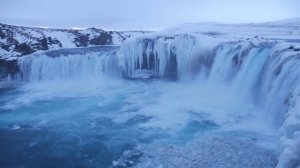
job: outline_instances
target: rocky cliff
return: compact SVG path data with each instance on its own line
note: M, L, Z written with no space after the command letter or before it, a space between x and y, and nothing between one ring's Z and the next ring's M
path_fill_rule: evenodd
M87 47L91 46L106 45L118 45L122 44L124 40L130 37L146 33L148 32L143 31L107 31L100 29L94 28L80 29L60 29L38 28L17 26L9 25L0 23L0 59L13 59L19 56L27 55L33 53L37 51L42 51L54 49L65 48Z

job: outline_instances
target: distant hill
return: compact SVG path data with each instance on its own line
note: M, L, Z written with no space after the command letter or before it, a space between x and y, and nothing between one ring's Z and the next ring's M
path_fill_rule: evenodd
M94 28L80 29L82 30L72 29L56 29L40 28L30 27L16 26L4 24L0 24L0 59L8 59L15 58L15 56L19 56L26 55L42 50L47 50L63 48L87 47L91 46L104 45L121 45L125 39L130 37L147 33L149 32L144 31L107 31L100 29Z

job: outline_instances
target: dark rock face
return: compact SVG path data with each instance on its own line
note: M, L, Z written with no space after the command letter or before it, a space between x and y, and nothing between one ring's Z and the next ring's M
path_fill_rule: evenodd
M12 56L20 56L27 55L33 53L37 51L42 51L52 49L57 49L67 47L85 47L97 45L106 45L119 44L125 40L133 35L138 34L143 34L148 32L141 31L125 32L105 31L101 29L91 28L82 30L64 29L53 29L37 28L16 26L8 25L0 23L0 48L12 54ZM116 41L113 41L113 37L115 37ZM2 56L0 52L0 59Z
M88 45L89 36L88 35L84 35L78 34L77 35L74 40L75 45L78 47L87 47Z
M21 53L21 55L26 55L30 54L34 52L34 49L31 48L29 44L23 43L15 45L14 51Z
M172 80L177 80L178 78L177 65L178 67L177 62L176 55L173 53L171 53L170 58L166 66L164 77L167 79Z
M79 47L86 47L90 45L108 45L112 44L112 36L111 34L100 29L91 28L86 31L75 30L61 29L44 29L38 28L20 27L8 25L0 24L0 36L1 40L0 45L1 49L5 50L9 52L14 52L21 56L26 55L42 50L48 50L54 48L61 48L67 44L62 44L62 42L57 38L61 37L55 37L57 33L61 34L65 34L69 40L70 43L74 43L74 46ZM90 35L93 34L93 36Z
M0 38L3 39L5 38L5 35L3 31L1 29L0 32Z
M0 48L8 52L8 53L13 52L11 56L19 56L26 55L30 54L39 50L46 50L50 49L50 46L58 48L62 46L60 42L56 39L51 37L46 37L44 33L42 33L40 29L29 28L13 26L8 25L0 24L0 35L1 37ZM1 58L1 53L0 56Z
M5 79L9 76L13 78L15 78L19 71L19 66L18 68L17 60L8 60L0 59L0 81L1 79Z
M61 48L62 47L62 43L58 40L56 38L52 39L53 38L49 37L47 39L47 44L52 45L57 45Z
M106 32L102 33L100 36L93 38L89 41L91 45L111 45L112 43L112 38L111 34L110 34Z

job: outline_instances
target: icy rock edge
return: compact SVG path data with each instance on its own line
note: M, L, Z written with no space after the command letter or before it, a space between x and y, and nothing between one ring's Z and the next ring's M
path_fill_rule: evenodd
M281 154L279 160L278 168L292 168L296 167L299 168L300 166L300 86L298 86L295 90L295 91L292 97L291 96L290 105L288 111L286 114L286 118L281 128L280 127L280 131L281 139L280 137L281 147Z

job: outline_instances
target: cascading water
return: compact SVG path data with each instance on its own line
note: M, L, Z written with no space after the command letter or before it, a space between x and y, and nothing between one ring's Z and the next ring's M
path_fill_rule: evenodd
M26 80L31 82L42 81L64 80L93 79L99 79L105 76L116 77L120 75L120 73L117 67L116 53L119 47L101 47L93 51L89 51L80 53L74 51L70 52L62 50L58 52L56 51L52 51L41 54L35 54L23 57L18 60L18 63L21 70L23 80Z
M0 99L2 109L20 112L20 117L15 118L10 115L6 116L5 120L0 118L1 127L11 124L10 129L19 129L36 128L49 131L50 139L56 137L50 132L59 127L58 134L67 135L60 142L66 143L67 149L63 150L63 158L70 157L71 162L62 162L67 166L77 166L76 159L80 160L87 167L102 165L115 167L133 165L139 160L145 161L134 166L143 168L147 162L153 167L159 167L162 160L166 164L180 162L177 166L188 161L188 166L225 167L274 167L276 163L273 158L273 154L253 145L252 140L259 144L261 138L257 135L253 136L246 131L275 130L280 128L281 142L281 151L278 164L279 168L292 168L300 165L299 161L300 131L299 113L300 53L292 48L287 44L254 38L250 40L228 42L191 34L167 36L130 38L120 49L115 47L106 47L86 52L70 50L52 51L23 57L18 60L23 80L29 83L19 91L21 96L8 95L11 99ZM139 78L150 77L177 80L177 83L164 81L108 80L112 77L119 78ZM189 150L200 146L204 153L198 153L194 156ZM216 131L218 135L212 137L201 136L208 131ZM249 160L236 163L236 159L241 157L239 153L246 155ZM140 146L144 156L135 150L130 151L132 146ZM181 145L186 147L168 147L161 145L167 143ZM193 160L208 156L213 157L193 164ZM201 141L186 145L182 144L194 138ZM66 87L61 87L61 83L53 85L53 81L67 83ZM240 129L245 129L246 133L239 131L237 137L233 132ZM168 152L176 154L173 159L168 156ZM53 103L56 107L55 112L49 108ZM27 121L28 116L31 111L35 114ZM163 142L152 146L151 141ZM179 157L182 152L190 157ZM95 148L94 143L101 148L100 152ZM39 83L52 83L45 87ZM78 81L83 81L83 85L77 86ZM74 149L81 149L73 156ZM128 133L132 138L121 136ZM227 156L224 160L213 160ZM223 149L232 153L222 153ZM34 140L33 146L40 143ZM40 122L40 118L48 118ZM35 126L25 126L29 123ZM238 137L245 136L246 140ZM64 106L75 107L70 109ZM151 143L146 147L142 145ZM98 81L94 85L92 81Z
M163 78L168 78L168 71L172 65L176 71L176 78L182 79L192 75L197 78L201 77L200 83L206 83L212 86L220 85L227 86L227 89L238 92L241 97L253 102L262 109L262 114L257 114L262 116L266 123L277 129L281 127L281 131L287 140L281 143L283 147L281 155L279 162L278 167L293 167L300 166L300 156L299 152L300 144L299 138L300 124L299 112L295 112L297 102L294 101L293 108L289 104L291 97L296 97L299 93L296 88L299 87L300 79L300 54L298 50L294 50L293 44L289 44L278 42L271 42L267 40L254 39L243 42L212 43L210 38L199 39L197 36L187 35L177 35L168 37L136 38L121 47L122 54L120 55L124 71L129 75L134 74L136 70L147 69L152 70L153 73ZM152 64L152 68L140 66L145 64L147 65ZM202 47L205 43L210 43L209 47ZM156 61L150 62L151 57ZM296 120L291 123L287 120ZM139 50L134 50L134 48L139 48ZM291 112L287 108L292 108ZM291 141L291 143L286 142Z

